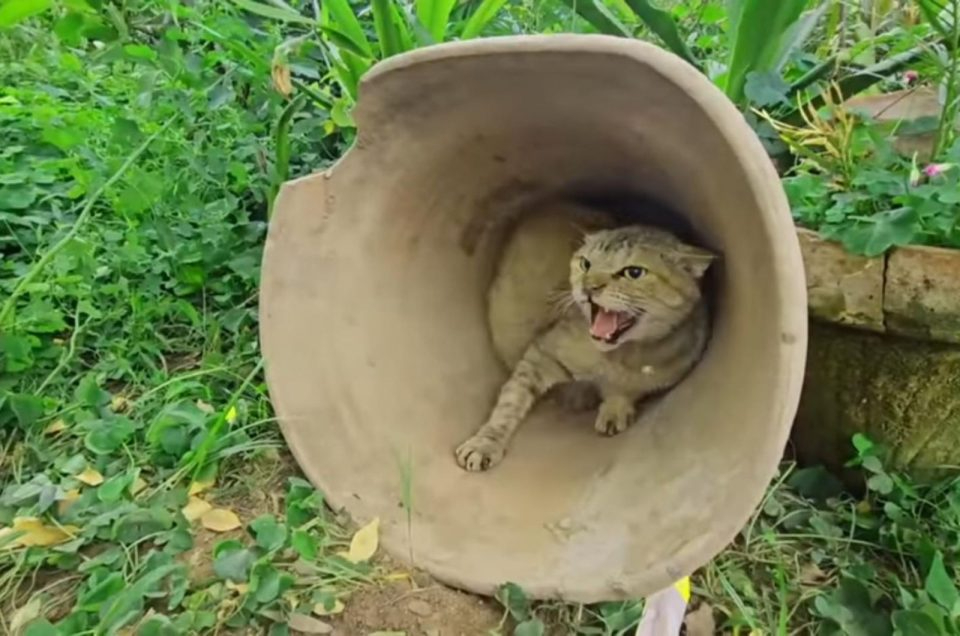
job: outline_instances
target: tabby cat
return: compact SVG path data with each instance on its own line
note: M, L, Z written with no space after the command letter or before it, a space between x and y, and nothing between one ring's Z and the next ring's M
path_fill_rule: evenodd
M509 240L491 290L491 326L497 351L513 369L485 423L454 451L459 465L469 471L484 471L502 461L512 437L536 401L553 389L568 406L592 408L600 404L594 425L599 434L611 436L625 431L637 416L637 403L643 398L672 388L694 367L704 351L710 330L707 309L701 290L701 280L715 258L712 253L684 242L666 230L646 225L611 227L610 219L597 212L567 205L553 214L536 214L521 222ZM531 312L531 301L546 307L544 286L550 279L567 278L557 312ZM571 246L572 217L588 232Z

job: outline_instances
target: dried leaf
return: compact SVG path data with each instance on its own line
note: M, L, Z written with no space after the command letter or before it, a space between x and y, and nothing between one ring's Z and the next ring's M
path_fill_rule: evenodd
M128 409L130 404L129 400L125 397L121 395L117 395L111 399L110 408L113 412L117 413L124 412Z
M98 486L104 482L104 477L100 472L93 468L87 467L84 471L74 476L79 481L89 486Z
M7 545L12 547L21 546L27 547L32 546L50 546L63 543L73 538L80 529L75 526L68 525L62 526L54 526L46 525L40 518L30 517L14 518L12 527L5 530L2 534L17 533L23 533Z
M249 583L237 583L230 580L227 580L225 584L226 588L236 592L240 595L245 595L249 590Z
M199 497L191 496L189 499L188 504L181 509L182 514L187 521L192 522L200 518L205 514L213 509L212 505Z
M67 429L66 422L62 419L57 419L46 427L43 431L47 434L51 434L51 435L59 433Z
M209 489L214 485L214 481L212 480L195 481L191 483L188 492L188 496L195 496Z
M271 74L274 88L284 97L288 97L292 94L293 90L291 79L291 71L289 65L282 63L274 63L272 67Z
M202 525L207 529L218 533L227 532L241 527L241 522L237 515L233 512L227 509L221 508L214 508L202 514L201 519Z
M62 498L57 503L57 511L59 515L63 515L69 508L80 496L80 491L77 489L72 489L65 492Z
M18 608L13 612L9 628L10 634L19 634L23 628L31 622L40 617L42 612L42 599L39 595L35 595L24 605Z
M298 631L307 634L329 634L333 632L333 627L329 624L307 615L303 614L292 614L288 620L287 625L290 629Z
M144 490L148 485L146 481L139 477L137 477L131 485L129 490L130 494L134 496L138 494Z
M342 613L345 608L343 602L339 599L335 599L333 607L326 609L323 603L318 603L314 604L312 609L313 613L319 616L328 616Z
M197 400L196 403L197 408L202 412L208 415L214 413L215 410L212 405L201 400Z
M364 562L370 559L375 553L378 547L379 533L379 518L375 518L355 533L351 541L350 547L348 552L341 554L344 558L354 563Z

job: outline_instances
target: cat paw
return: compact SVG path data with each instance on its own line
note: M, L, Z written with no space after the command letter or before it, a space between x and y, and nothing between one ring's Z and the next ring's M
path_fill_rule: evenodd
M636 418L636 410L631 402L624 400L609 401L609 400L602 403L595 422L595 428L598 433L605 436L613 436L624 432L633 422Z
M473 472L485 471L495 466L501 462L505 454L505 449L502 443L495 441L483 436L473 436L458 447L455 452L458 465L465 470Z
M572 411L586 411L594 409L599 405L601 400L599 392L595 387L589 384L581 383L573 383L558 386L556 390L556 398L558 403L565 409Z

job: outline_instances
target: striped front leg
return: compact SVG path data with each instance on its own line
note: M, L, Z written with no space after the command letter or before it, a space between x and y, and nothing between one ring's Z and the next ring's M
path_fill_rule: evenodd
M484 471L498 464L503 458L512 437L536 401L554 385L572 379L559 363L533 344L517 365L511 376L501 389L497 402L487 421L476 433L457 448L455 454L459 465L469 471Z

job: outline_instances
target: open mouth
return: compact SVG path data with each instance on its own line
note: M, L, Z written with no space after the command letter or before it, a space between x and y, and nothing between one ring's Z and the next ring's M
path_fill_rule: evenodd
M590 301L591 318L590 335L595 340L604 342L608 344L616 344L624 333L636 324L639 317L626 312L608 310Z

